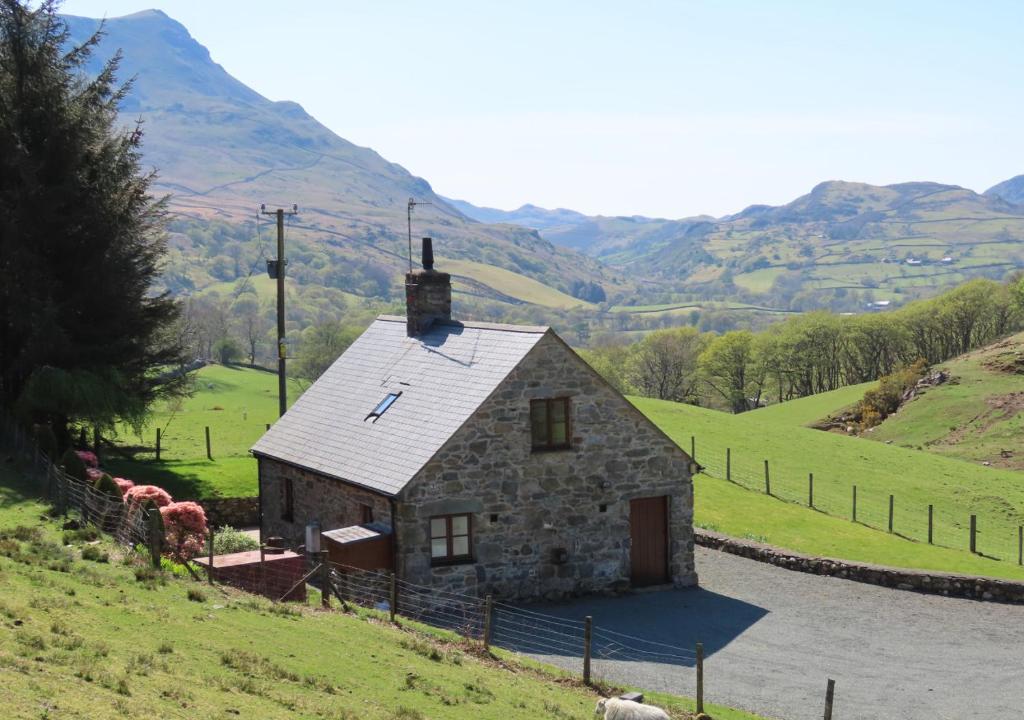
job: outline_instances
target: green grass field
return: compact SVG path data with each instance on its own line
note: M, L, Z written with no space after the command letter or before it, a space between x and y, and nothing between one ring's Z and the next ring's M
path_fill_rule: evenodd
M1017 566L1017 528L1024 523L1024 477L1020 473L984 467L924 452L800 427L800 422L815 413L793 411L788 419L780 406L774 422L763 422L761 415L770 409L735 415L664 401L636 398L632 401L684 448L689 448L691 435L696 438L696 458L714 478L701 478L697 487L697 522L711 524L732 535L756 537L773 544L805 552L901 566L979 573L999 577L1024 578L1024 569ZM978 515L978 550L983 556L967 553L970 514ZM934 505L934 541L947 549L927 546L927 505ZM788 502L764 496L764 460L768 458L772 494ZM894 535L887 534L889 494L895 495ZM858 487L858 526L850 522L853 484ZM814 510L808 509L808 473L814 473ZM735 484L726 482L726 448L731 448L731 477Z
M120 549L104 541L98 547L108 561L82 559L83 542L62 537L58 527L41 519L48 508L32 499L8 465L0 468L0 691L5 718L225 718L367 720L516 720L590 718L598 695L561 673L498 651L495 659L485 658L465 642L416 626L393 627L366 613L358 615L314 610L318 598L311 598L311 607L276 605L246 593L220 589L166 573L148 574L144 559L123 558ZM689 717L692 701L652 693L652 701L672 707L674 718ZM713 706L708 711L720 720L757 720L752 714Z
M1024 433L1024 360L1017 372L995 369L991 366L1017 362L1024 356L1024 332L992 346L969 353L939 366L952 374L953 381L930 389L907 404L864 437L927 451L978 463L986 461L997 467L1024 470L1024 449L1020 446Z
M743 418L748 421L791 426L806 426L855 404L861 399L866 391L878 383L870 382L841 388L834 391L809 396L776 404L755 410Z
M195 393L179 405L159 404L140 437L127 427L120 428L116 442L121 445L141 445L149 448L130 461L108 453L103 465L111 472L134 481L157 484L165 488L177 499L191 499L215 496L229 497L250 496L257 494L257 467L248 450L278 415L277 374L245 368L210 365L196 372ZM160 462L155 461L155 432L158 427L162 430ZM289 400L294 402L303 387L292 381L289 388ZM210 426L212 461L206 458L205 429Z

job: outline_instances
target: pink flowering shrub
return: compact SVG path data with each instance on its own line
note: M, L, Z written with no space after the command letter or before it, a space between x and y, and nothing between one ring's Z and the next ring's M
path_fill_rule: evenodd
M104 473L99 468L87 466L85 471L89 484L94 485Z
M165 548L170 557L179 562L183 562L203 552L208 531L205 510L195 502L185 501L183 502L174 502L160 509L165 529Z
M125 497L126 502L136 506L141 506L151 500L158 506L162 508L169 505L173 502L172 497L164 490L158 486L150 485L135 485L127 490Z
M99 462L97 455L93 452L83 450L79 450L75 452L85 465L89 468L98 468Z
M121 492L122 496L125 496L127 492L135 486L132 481L124 478L116 477L112 479L114 480Z

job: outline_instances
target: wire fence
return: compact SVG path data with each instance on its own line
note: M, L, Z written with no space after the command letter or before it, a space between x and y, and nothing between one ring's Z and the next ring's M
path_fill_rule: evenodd
M279 548L262 547L237 564L214 564L215 556L184 565L194 580L231 586L269 598L281 612L289 612L284 602L307 602L313 588L324 605L350 609L354 606L370 609L393 622L412 621L453 633L485 650L497 648L523 658L552 664L592 685L632 685L696 697L698 712L703 709L705 663L701 643L689 648L660 638L647 638L593 622L592 617L571 618L484 597L411 583L386 570L366 570L328 561L326 552L318 557ZM40 452L33 438L16 424L0 416L0 447L18 460L24 472L59 513L74 508L82 518L126 545L153 544L152 528L144 513L67 475ZM806 666L776 657L771 671L794 677L806 675ZM806 689L809 698L815 691L809 684Z
M855 476L851 479L849 470L829 464L828 458L822 458L820 467L794 473L791 464L775 463L769 458L761 458L693 437L690 444L704 473L791 503L803 505L830 516L847 519L868 527L908 539L953 549L967 550L992 559L1024 564L1024 510L1014 508L1008 503L1002 517L985 516L969 506L947 500L944 504L901 501L898 489L888 492L879 490L876 482L858 481Z
M40 449L34 438L9 416L0 416L0 445L7 454L19 462L24 475L34 486L38 493L52 503L56 514L66 514L70 510L76 511L83 522L92 526L116 539L120 544L128 546L147 543L149 537L144 509L136 504L126 504L122 499L97 490L90 484L69 475L51 461Z

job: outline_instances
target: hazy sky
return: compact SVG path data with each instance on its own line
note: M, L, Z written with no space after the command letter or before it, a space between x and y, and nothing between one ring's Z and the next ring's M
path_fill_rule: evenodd
M859 1L578 2L534 1L405 2L378 0L289 3L254 0L66 0L64 13L113 17L155 6L183 23L227 71L272 100L292 99L344 138L372 148L430 182L439 193L505 209L528 202L601 214L640 214L673 217L734 212L752 203L784 203L829 178L881 183L931 179L980 190L1024 171L1023 2Z

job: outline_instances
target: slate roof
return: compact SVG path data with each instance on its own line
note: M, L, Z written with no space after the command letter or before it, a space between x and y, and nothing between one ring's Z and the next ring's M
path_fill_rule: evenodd
M545 327L478 323L437 323L420 337L407 337L405 317L380 316L295 403L251 449L254 454L275 459L389 495L396 495L469 417L549 330ZM402 393L378 419L367 417L390 393Z

